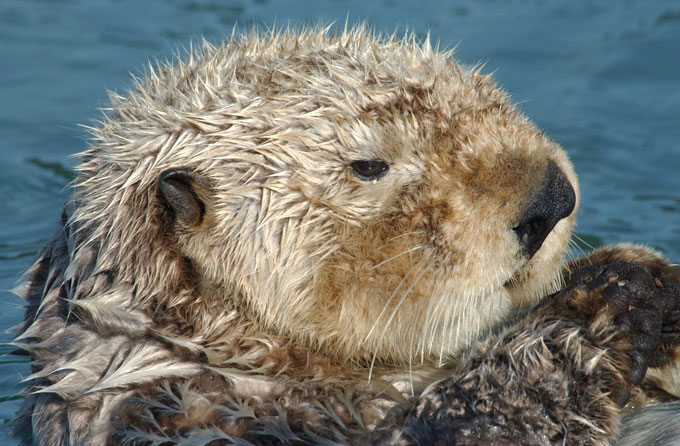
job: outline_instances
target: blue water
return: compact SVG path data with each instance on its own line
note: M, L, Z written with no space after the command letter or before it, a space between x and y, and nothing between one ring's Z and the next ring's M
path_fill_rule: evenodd
M486 62L486 67L511 94L521 109L568 151L580 176L583 197L578 234L592 245L631 240L657 247L676 261L680 261L680 1L469 1L438 2L313 0L309 1L128 0L1 0L0 5L0 277L0 290L8 290L57 227L60 208L70 193L65 188L76 160L69 156L86 148L86 133L78 125L91 123L106 104L106 89L122 92L131 85L129 73L139 73L150 59L172 57L177 49L201 38L216 42L238 27L334 22L339 26L364 21L385 33L409 28L448 47L457 46L457 58L466 63ZM23 357L0 356L0 420L10 419L20 404L18 381L29 372ZM0 327L7 328L19 322L23 314L20 300L6 291L0 291ZM0 445L17 444L17 440L1 431ZM12 336L2 334L0 342L7 342Z

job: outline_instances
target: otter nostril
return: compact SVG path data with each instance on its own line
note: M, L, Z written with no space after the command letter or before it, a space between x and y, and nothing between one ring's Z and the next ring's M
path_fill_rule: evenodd
M549 161L547 166L544 184L522 216L518 225L513 229L517 235L525 253L530 259L542 245L545 239L559 220L570 215L575 207L576 196L573 188L565 176L553 161Z
M540 245L537 246L537 242L545 230L549 223L543 218L539 217L535 217L528 220L512 229L517 233L521 245L526 248L530 255L533 255ZM544 239L547 234L545 234Z

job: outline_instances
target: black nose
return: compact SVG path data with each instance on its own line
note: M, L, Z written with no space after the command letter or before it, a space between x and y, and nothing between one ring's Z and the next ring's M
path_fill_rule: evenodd
M514 229L526 254L530 259L541 246L547 236L559 220L570 215L574 208L576 199L574 189L562 172L553 161L549 161L543 186L534 198L532 202L521 218L519 223Z

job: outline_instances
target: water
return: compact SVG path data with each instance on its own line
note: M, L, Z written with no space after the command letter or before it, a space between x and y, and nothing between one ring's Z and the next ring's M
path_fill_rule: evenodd
M326 0L279 2L270 1L158 0L139 2L128 0L4 0L0 1L0 253L0 290L10 289L36 253L56 229L60 208L70 193L65 188L76 160L69 156L86 148L86 132L77 125L90 123L98 117L98 108L106 106L106 88L122 92L131 85L129 72L139 73L150 59L172 57L178 48L202 37L214 42L230 34L233 26L248 27L253 23L265 26L335 21L339 26L364 20L379 31L390 32L408 27L449 47L457 45L457 58L466 63L486 62L486 67L511 94L522 110L568 151L580 176L583 197L578 234L593 245L627 240L656 246L680 262L680 2L664 1L455 1L442 8L439 1L415 2L396 0L350 2ZM0 419L10 419L20 404L18 380L29 372L23 357L0 356ZM0 297L0 327L7 328L19 322L23 313L19 299L4 290ZM17 444L17 440L0 431L0 445ZM12 336L1 335L0 342L7 342Z

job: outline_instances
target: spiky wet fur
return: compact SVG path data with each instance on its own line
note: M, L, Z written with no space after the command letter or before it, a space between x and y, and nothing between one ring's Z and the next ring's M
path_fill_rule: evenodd
M127 97L112 95L112 103L82 159L60 230L27 274L19 293L30 301L27 316L16 342L33 356L34 369L16 430L32 433L35 444L267 444L273 441L327 444L364 442L386 429L432 384L450 375L459 355L483 335L489 338L455 373L471 377L499 351L508 351L520 373L510 388L533 385L523 372L554 376L556 365L541 348L543 336L560 338L579 352L570 366L576 370L601 368L620 375L626 358L607 354L607 327L601 342L583 338L573 321L522 320L507 330L497 330L519 310L560 288L566 248L576 212L559 222L535 256L528 262L512 230L542 183L548 160L556 163L577 191L577 180L564 152L521 116L487 75L455 63L451 55L412 38L379 37L360 27L331 36L325 28L239 36L216 48L206 43L180 63L152 68ZM581 396L599 400L591 419L575 413L574 406L564 405L565 419L543 418L544 438L557 438L574 419L580 427L569 439L603 444L616 432L618 409L608 397L609 380L594 373ZM158 189L159 174L174 167L191 171L193 192L204 208L201 220L192 225L179 220ZM380 180L364 181L352 174L352 160L386 160L391 170ZM540 414L543 403L527 399ZM509 341L525 337L524 347ZM498 398L523 398L518 393Z

